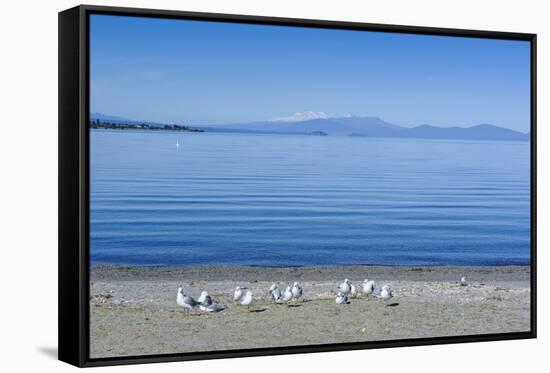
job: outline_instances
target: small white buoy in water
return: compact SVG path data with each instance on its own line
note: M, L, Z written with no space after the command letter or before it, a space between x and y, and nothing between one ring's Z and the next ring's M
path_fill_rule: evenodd
M467 286L467 282L465 278L466 277L462 277L460 281L460 285L463 286Z

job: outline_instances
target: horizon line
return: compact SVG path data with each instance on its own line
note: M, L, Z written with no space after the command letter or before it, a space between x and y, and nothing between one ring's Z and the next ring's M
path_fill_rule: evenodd
M107 114L98 111L90 112L90 121L93 114L117 118L117 120L124 120L134 122L138 122L168 125L178 124L196 127L215 127L245 124L264 123L273 123L288 124L304 122L315 120L343 119L352 118L375 118L386 122L382 117L374 115L360 116L361 115L345 116L331 116L320 118L313 118L301 120L283 120L271 119L255 120L243 122L221 123L199 124L194 124L191 122L184 121L176 122L169 122L146 119L135 119L129 118L119 115ZM467 129L484 125L488 125L504 129L523 134L531 134L531 127L526 132L486 122L474 124L467 126L456 125L443 127L427 123L423 123L410 126L388 122L386 123L405 128L415 128L423 126L430 126L436 128L448 129L453 128L458 128Z

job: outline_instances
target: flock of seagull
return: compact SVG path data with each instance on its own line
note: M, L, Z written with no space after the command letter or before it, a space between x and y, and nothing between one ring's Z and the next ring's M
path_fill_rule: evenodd
M187 315L196 307L205 312L218 312L227 308L223 303L214 303L207 291L202 291L199 298L196 300L185 292L183 287L179 287L176 301L178 305L184 308ZM292 286L288 286L282 291L274 282L268 290L268 298L271 302L279 304L285 303L296 302L303 299L303 290L298 282L294 282ZM378 288L374 280L365 279L361 285L360 292L364 294L387 302L395 296L393 290L388 284ZM347 277L338 287L338 292L335 299L336 304L351 304L350 298L356 298L359 294L359 290ZM249 311L254 298L252 291L245 287L237 287L233 293L233 301L237 304L248 307ZM460 286L468 286L465 277L461 277Z
M387 301L391 299L394 295L393 291L389 285L385 285L380 288L377 286L374 280L365 279L361 286L361 292L364 294ZM345 279L339 286L339 291L336 297L335 302L338 304L350 304L350 297L357 297L358 293L358 289L349 279Z

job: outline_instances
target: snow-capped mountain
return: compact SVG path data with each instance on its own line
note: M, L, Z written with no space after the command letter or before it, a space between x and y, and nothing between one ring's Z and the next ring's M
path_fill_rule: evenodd
M295 113L287 117L275 118L269 121L274 122L297 122L315 119L325 119L330 117L324 112L305 111L303 112Z

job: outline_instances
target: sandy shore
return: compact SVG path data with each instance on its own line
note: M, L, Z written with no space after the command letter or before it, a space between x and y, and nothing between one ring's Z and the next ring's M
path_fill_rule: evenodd
M530 268L526 266L476 267L403 267L381 266L347 266L280 268L226 266L167 267L131 267L98 265L91 267L90 310L90 358L301 345L429 337L530 331ZM389 284L394 290L396 295L390 306L382 301L362 296L351 300L350 305L336 305L334 299L337 286L346 277L359 286L364 278L374 279L378 285ZM181 284L191 296L197 298L202 290L207 290L214 300L225 304L229 307L220 313L208 314L195 310L191 316L185 316L183 310L175 302L177 289ZM267 290L274 281L281 286L298 280L304 288L305 301L293 307L272 304L266 300ZM246 286L254 292L255 300L251 312L245 307L232 304L232 291L237 286ZM466 288L457 284L461 276L466 276L469 284Z

